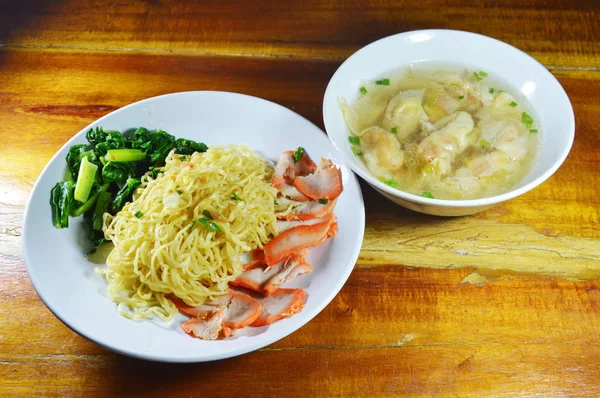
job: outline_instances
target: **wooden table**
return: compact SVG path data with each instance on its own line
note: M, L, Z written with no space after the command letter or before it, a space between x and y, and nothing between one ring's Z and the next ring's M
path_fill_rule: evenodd
M597 0L411 1L276 1L202 2L159 0L140 2L113 0L45 2L1 0L0 17L0 396L274 396L378 396L383 395L503 397L600 396L600 154L600 4ZM229 90L262 97L289 107L322 127L321 102L327 82L342 61L359 47L389 34L423 28L462 29L489 35L521 48L543 63L565 87L575 110L577 125L575 145L561 169L542 186L510 202L475 216L452 219L429 217L398 208L363 184L367 215L365 238L359 260L346 286L321 314L295 334L254 353L213 363L177 365L145 362L114 354L82 338L58 321L41 302L29 281L22 259L20 241L22 216L32 185L51 156L74 134L96 118L129 103L160 94L188 90Z

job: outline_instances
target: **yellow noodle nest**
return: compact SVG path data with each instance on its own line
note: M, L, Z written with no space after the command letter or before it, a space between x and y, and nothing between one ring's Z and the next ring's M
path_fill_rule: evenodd
M109 297L118 304L120 314L132 319L141 318L154 314L165 320L171 319L177 310L165 296L172 294L195 306L226 292L229 282L242 272L241 254L262 246L276 234L276 218L274 214L276 191L270 184L273 170L267 161L245 146L230 145L223 147L211 147L205 152L183 157L171 151L161 174L154 180L149 174L144 176L132 202L126 204L116 216L105 214L103 231L107 239L111 239L115 246L107 258L106 267L101 271L107 279ZM213 232L202 223L193 221L206 217L202 211L208 211L222 232ZM243 200L233 199L234 194Z

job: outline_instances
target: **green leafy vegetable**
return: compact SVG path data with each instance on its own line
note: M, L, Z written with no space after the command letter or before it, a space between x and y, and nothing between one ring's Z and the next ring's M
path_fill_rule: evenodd
M102 231L103 221L103 214L108 211L108 208L112 199L112 194L106 191L102 191L98 193L95 205L94 211L92 215L92 229L95 231Z
M143 214L141 211L137 211L134 215L135 217L139 219L140 218L144 215Z
M74 202L73 193L73 181L64 181L56 184L51 192L52 217L55 228L67 228L69 225L69 215Z
M392 127L391 129L391 133L393 134L397 134L397 127Z
M353 145L360 145L360 138L357 136L349 136L348 139L349 143Z
M376 85L390 85L390 79L386 78L383 79L375 81Z
M204 143L200 143L190 140L180 138L175 141L175 149L178 154L190 155L196 152L206 152L208 148Z
M139 149L132 149L122 148L120 149L109 149L106 154L105 158L110 162L134 162L142 160L147 156L145 152Z
M538 130L536 129L532 129L531 128L530 133L535 133L533 134L538 133Z
M151 131L141 126L131 134L95 127L85 132L89 144L80 144L71 146L66 157L67 166L72 180L58 183L51 191L51 204L53 215L53 222L58 229L68 227L69 214L74 217L83 215L84 223L90 231L89 239L93 244L94 250L106 241L102 232L102 219L105 212L115 214L123 208L124 204L131 200L133 191L141 184L141 177L147 173L155 180L160 174L166 157L172 149L181 156L188 156L196 152L204 152L208 149L205 144L185 139L177 139L163 130Z
M365 154L361 151L355 146L351 146L351 149L354 155L357 156L362 156Z
M427 198L434 199L434 197L432 193L428 191L423 191L425 192L422 192L420 196Z
M518 106L518 103L514 102L516 101L511 101L509 104L510 107L514 107L513 108Z
M362 88L361 86L359 90L361 94L367 94L368 91L367 90L364 86Z
M98 171L98 166L90 162L87 157L83 157L81 161L74 192L74 199L82 203L86 202L96 179L97 169Z
M240 198L235 192L233 193L232 194L232 199L237 201L241 201L244 199Z
M119 191L118 191L110 205L110 213L115 214L121 210L125 203L131 199L132 194L137 187L141 184L141 180L138 178L129 178Z
M298 147L292 156L295 163L299 162L305 153L305 149L302 147Z
M330 201L327 199L319 199L319 203L324 205L328 203Z

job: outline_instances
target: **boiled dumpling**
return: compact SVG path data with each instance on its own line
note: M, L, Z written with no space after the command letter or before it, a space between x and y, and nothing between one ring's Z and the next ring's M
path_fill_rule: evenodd
M442 175L449 173L453 162L456 156L463 152L470 144L471 140L469 136L474 127L474 123L470 113L459 111L447 118L442 119L445 123L440 129L432 133L423 140L418 146L418 152L421 162L431 164L435 167L437 174Z
M404 139L416 132L420 129L421 123L427 120L427 116L422 105L422 101L425 90L410 90L402 92L393 97L387 106L382 124L386 130L391 131L395 128L396 136L399 139Z
M393 134L378 127L366 128L361 135L361 148L364 152L363 159L368 168L378 177L391 178L391 173L400 169L403 165L404 157L404 153L401 148L400 144Z

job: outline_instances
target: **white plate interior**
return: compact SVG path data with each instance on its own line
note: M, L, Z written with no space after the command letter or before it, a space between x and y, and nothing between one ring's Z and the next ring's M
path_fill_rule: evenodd
M554 76L542 65L525 53L503 42L479 34L449 30L424 30L403 33L387 37L370 44L356 52L343 63L329 82L324 98L323 110L325 127L330 138L350 167L372 185L389 194L422 203L443 203L447 206L474 206L500 202L517 196L535 187L552 175L567 157L573 142L575 125L573 109L566 93ZM338 104L339 98L345 98L351 105L359 94L359 88L368 79L381 78L382 73L398 70L418 62L439 62L465 66L475 71L487 71L520 91L520 95L526 97L530 103L541 131L540 144L537 159L532 169L522 181L510 192L490 198L459 201L443 201L425 198L396 190L378 181L352 153L346 137L349 133Z
M52 312L72 329L91 340L120 353L151 360L177 362L198 362L230 357L258 349L285 337L311 320L335 297L347 279L358 257L364 233L364 204L356 177L343 161L322 131L304 118L284 107L262 99L234 93L202 91L171 94L148 99L122 108L94 122L77 134L58 151L41 174L33 190L25 213L22 242L25 261L30 278L39 295ZM338 236L311 251L309 259L315 270L287 285L305 289L309 295L305 308L293 317L259 328L248 328L229 339L220 341L204 341L188 337L178 325L186 317L180 316L168 324L161 321L131 321L118 314L114 303L107 298L105 281L95 270L95 266L83 256L81 220L71 218L69 229L55 229L51 221L50 192L54 185L64 177L66 166L65 158L70 145L86 143L85 134L88 129L97 126L121 131L142 126L152 129L162 128L174 136L197 140L212 145L234 143L246 145L267 158L276 161L282 152L302 145L313 159L330 158L342 169L344 189L335 209L339 225Z

